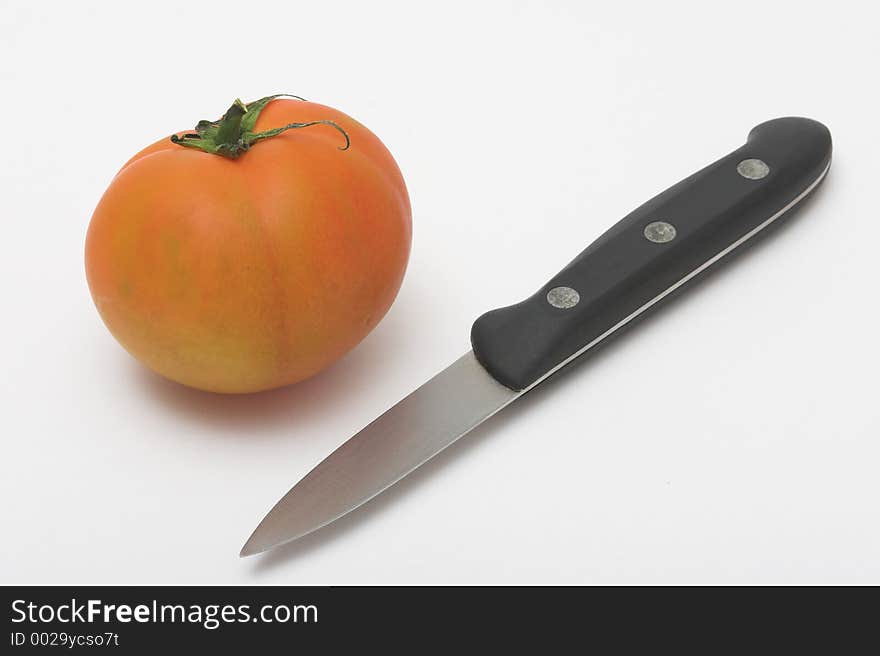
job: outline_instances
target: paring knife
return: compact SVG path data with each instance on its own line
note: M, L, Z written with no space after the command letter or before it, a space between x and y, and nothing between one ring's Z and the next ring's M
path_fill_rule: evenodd
M822 124L805 118L780 118L757 125L749 134L745 145L648 201L608 230L534 295L518 304L488 312L476 320L471 330L472 349L347 441L306 475L267 514L241 550L241 556L256 554L303 536L335 520L370 500L500 410L703 274L710 266L787 214L818 186L830 167L832 144L829 131Z

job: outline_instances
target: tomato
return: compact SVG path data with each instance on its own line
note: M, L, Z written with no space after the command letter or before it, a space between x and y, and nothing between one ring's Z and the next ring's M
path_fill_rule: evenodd
M134 156L115 177L96 208L86 236L85 259L88 284L99 313L113 336L139 361L161 375L188 386L218 392L245 393L287 385L312 376L353 348L373 329L391 306L403 279L411 245L411 210L405 183L393 157L376 136L357 121L333 108L300 100L272 97L247 105L237 102L218 123L200 122L203 137L188 131L159 141ZM265 131L286 126L291 129L264 138Z

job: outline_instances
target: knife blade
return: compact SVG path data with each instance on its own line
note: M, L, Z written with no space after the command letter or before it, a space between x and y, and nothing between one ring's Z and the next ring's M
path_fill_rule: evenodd
M520 303L483 314L471 327L471 350L372 422L323 460L281 498L259 524L241 550L242 557L259 553L317 530L369 501L497 412L700 277L706 270L787 214L815 190L831 167L832 139L827 127L811 119L791 117L770 120L752 129L744 145L648 201L605 232L536 293Z

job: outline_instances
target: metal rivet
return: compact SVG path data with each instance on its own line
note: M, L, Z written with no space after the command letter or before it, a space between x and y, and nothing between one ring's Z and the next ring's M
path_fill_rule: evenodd
M554 307L562 309L566 309L576 306L580 299L580 295L575 289L565 286L560 286L552 289L547 293L547 302Z
M751 158L740 161L737 167L737 172L743 177L752 180L759 180L765 177L769 174L770 170L769 166L763 161L759 159Z
M677 232L675 227L671 224L665 221L655 221L645 226L644 233L645 238L654 243L666 243L672 241L676 236Z

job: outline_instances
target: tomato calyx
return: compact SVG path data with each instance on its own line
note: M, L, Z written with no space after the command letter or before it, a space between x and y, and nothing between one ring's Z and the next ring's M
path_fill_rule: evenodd
M231 159L236 159L249 150L255 143L278 135L289 130L321 125L332 127L341 133L344 138L344 145L339 146L339 150L347 150L351 142L346 131L334 121L322 120L290 123L281 127L259 132L253 130L261 111L271 102L280 97L303 99L290 94L274 94L246 104L237 98L219 121L200 120L195 127L195 132L171 136L171 141L177 145L192 148Z

